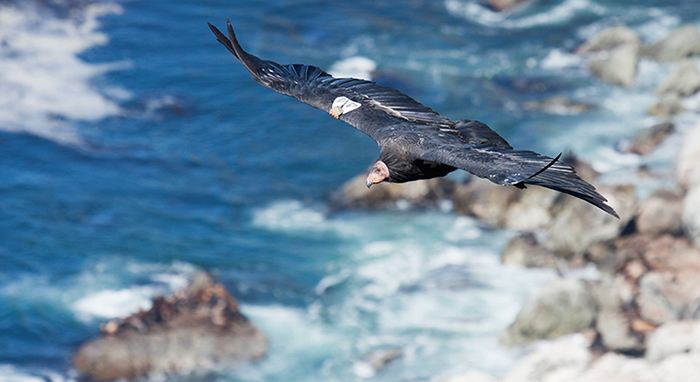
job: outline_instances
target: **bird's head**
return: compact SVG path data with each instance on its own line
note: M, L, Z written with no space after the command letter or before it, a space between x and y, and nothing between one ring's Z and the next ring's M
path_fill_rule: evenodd
M390 175L388 167L382 160L378 160L371 168L366 180L366 184L369 189L373 184L380 183L388 179Z

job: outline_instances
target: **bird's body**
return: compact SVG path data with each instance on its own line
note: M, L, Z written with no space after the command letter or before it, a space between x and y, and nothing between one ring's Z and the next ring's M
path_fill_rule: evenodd
M373 82L354 78L335 78L317 67L300 64L281 65L272 61L261 59L244 51L237 40L230 23L227 19L228 38L215 27L209 24L219 42L237 57L258 83L329 113L334 117L351 125L374 139L380 148L380 156L367 177L367 186L385 181L399 183L443 176L459 168L500 185L525 188L525 184L539 185L578 197L617 217L615 212L593 186L578 177L573 168L554 159L531 151L515 150L497 133L481 122L468 120L452 121L397 90L377 85Z

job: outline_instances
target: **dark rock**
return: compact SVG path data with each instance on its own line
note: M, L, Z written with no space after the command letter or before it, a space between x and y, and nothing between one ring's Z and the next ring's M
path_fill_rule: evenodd
M695 62L691 60L685 60L680 62L658 86L655 91L660 95L671 93L675 93L682 97L688 97L700 91L700 73Z
M155 298L151 309L139 312L127 318L111 321L103 326L103 333L99 338L83 344L74 356L74 365L79 371L93 380L104 381L120 379L130 380L165 374L184 373L203 367L226 366L263 357L267 349L267 341L264 335L245 317L239 311L235 299L219 284L214 284L208 276L198 275L187 290L177 292L172 296Z
M364 354L361 361L355 364L354 369L356 375L365 378L370 378L383 369L391 362L403 356L403 350L399 348L385 348L381 349L377 349Z
M693 56L700 55L700 31L694 26L690 25L686 25L675 30L663 39L643 49L643 54L650 56L658 61L678 61Z
M539 243L533 233L523 233L510 240L503 253L502 260L502 264L542 268L558 268L558 258L555 253L549 250Z
M641 155L646 155L663 142L669 135L675 131L674 123L668 122L664 122L643 130L636 134L628 150L630 152Z
M594 36L576 50L580 54L596 53L597 58L593 59L590 64L590 68L593 73L602 80L611 83L624 86L629 86L633 84L635 80L641 40L637 34L625 25L606 29Z
M567 334L575 333L591 327L594 323L597 311L596 303L587 284L581 280L558 278L548 283L528 299L512 324L499 335L499 341L506 346L517 346L543 339L551 339Z
M655 192L650 198L642 202L640 206L639 213L636 219L636 228L639 233L653 236L668 233L672 235L681 235L683 231L682 213L683 201L681 196L671 191L660 189Z

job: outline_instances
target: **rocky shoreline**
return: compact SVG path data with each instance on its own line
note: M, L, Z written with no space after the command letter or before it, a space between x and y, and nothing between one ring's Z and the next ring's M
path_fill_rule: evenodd
M648 155L671 134L683 134L669 183L644 200L637 200L637 190L634 184L607 185L598 187L623 219L617 220L572 197L533 187L524 191L496 186L484 180L470 178L464 183L443 179L364 189L361 175L332 196L335 208L435 207L448 205L456 213L475 217L487 225L521 231L504 249L503 263L527 267L557 268L561 277L551 281L529 298L512 324L501 333L499 340L505 346L530 346L534 350L502 380L506 382L545 381L679 381L696 381L700 372L700 196L700 119L692 129L679 133L674 130L673 116L687 110L682 101L700 91L700 31L691 25L679 28L660 41L645 47L634 30L620 26L604 30L579 47L577 53L588 57L590 71L601 80L621 86L630 86L636 79L638 62L642 56L673 65L670 73L656 88L659 99L647 112L665 120L638 133L623 150L639 155ZM464 374L438 380L453 382L498 381L493 377L472 369ZM595 184L596 172L588 165L569 155L565 160L576 168L581 177ZM567 269L595 266L599 275L593 279L570 278Z

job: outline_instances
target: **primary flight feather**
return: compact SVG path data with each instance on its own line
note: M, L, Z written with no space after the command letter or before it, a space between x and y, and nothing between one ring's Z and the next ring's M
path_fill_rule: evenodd
M263 60L243 50L237 40L229 20L227 19L228 37L212 25L208 24L218 41L234 55L252 75L254 80L264 86L329 113L334 117L351 125L374 139L380 148L380 155L367 177L367 186L386 181L396 183L443 176L459 168L500 185L524 188L527 183L556 190L583 199L615 217L620 217L594 187L577 176L573 168L558 161L559 157L551 158L531 151L515 150L499 135L481 122L468 120L452 121L397 90L377 85L373 82L354 78L335 78L317 67L301 64L282 65L268 60Z

